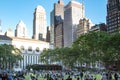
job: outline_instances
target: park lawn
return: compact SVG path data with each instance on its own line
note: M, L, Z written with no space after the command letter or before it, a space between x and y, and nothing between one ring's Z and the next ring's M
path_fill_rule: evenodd
M25 80L30 80L30 75L26 75L25 78ZM42 78L38 78L38 80L47 80L43 78ZM67 74L64 78L64 80L66 80L68 76ZM71 80L78 80L75 78L73 79Z
M30 80L30 76L28 75L26 75L25 78L25 80ZM46 80L43 78L38 78L38 80Z

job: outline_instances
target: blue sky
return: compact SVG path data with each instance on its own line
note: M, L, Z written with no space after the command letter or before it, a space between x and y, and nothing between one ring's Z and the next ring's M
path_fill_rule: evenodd
M50 23L50 13L53 9L53 5L55 2L56 4L58 0L0 0L0 19L2 22L1 21L1 26L4 33L7 29L11 28L14 31L16 27L16 26L20 20L23 20L24 24L25 23L28 30L28 36L30 37L32 36L33 22L33 14L35 10L35 9L38 5L42 5L45 8L47 17L47 24L49 27ZM106 4L107 0L84 0L85 10L85 14L87 18L91 19L94 24L97 24L102 22L106 23ZM72 1L70 0L64 0L65 5L68 4L69 1ZM77 0L75 1L82 2L82 0L81 0Z

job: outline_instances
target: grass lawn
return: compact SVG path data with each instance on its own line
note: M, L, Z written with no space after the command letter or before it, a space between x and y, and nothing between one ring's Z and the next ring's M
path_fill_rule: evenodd
M25 80L30 80L30 75L26 75L25 78ZM42 78L38 78L38 80L47 80L43 78ZM66 80L67 76L68 78L67 74L64 78L64 80ZM78 80L75 78L73 79L71 80Z
M30 80L30 75L26 75L25 78L25 80ZM38 78L38 80L47 80L43 78L42 78Z

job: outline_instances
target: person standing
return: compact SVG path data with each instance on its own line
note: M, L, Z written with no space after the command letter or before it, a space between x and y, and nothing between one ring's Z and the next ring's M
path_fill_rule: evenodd
M114 75L114 79L117 80L118 80L118 74L116 72Z
M80 74L81 80L83 77L83 72L81 72Z
M79 76L77 79L78 80L80 80Z
M72 78L70 76L70 74L66 80L72 80Z

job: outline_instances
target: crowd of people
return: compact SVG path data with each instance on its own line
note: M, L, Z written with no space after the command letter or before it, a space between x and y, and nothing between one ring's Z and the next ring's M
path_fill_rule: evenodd
M88 72L64 72L61 74L61 78L60 79L58 75L57 79L56 77L54 78L55 77L50 77L46 79L49 80L120 80L120 73L116 72L90 72L86 71ZM67 77L65 79L65 76L69 76ZM50 76L53 75L52 73Z
M113 71L103 72L95 72L83 71L85 72L81 71L25 71L27 70L15 72L16 71L10 71L0 70L0 80L40 80L38 79L43 80L41 79L46 80L120 80L120 73L114 71L113 73Z
M0 70L0 80L25 80L25 72L21 71L15 72L16 71L12 71Z

